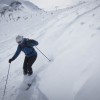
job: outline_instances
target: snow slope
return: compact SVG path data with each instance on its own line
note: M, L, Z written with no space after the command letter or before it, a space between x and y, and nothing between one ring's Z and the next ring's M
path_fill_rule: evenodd
M30 1L37 5L41 8L47 11L56 10L57 9L61 9L75 5L79 3L85 2L89 2L94 1L96 0L28 0Z
M26 0L0 0L0 4L5 4L9 5L13 2L17 1L20 2L18 1L22 2Z
M16 50L17 44L15 40L16 35L19 34L23 35L25 37L31 38L37 40L39 43L38 47L49 59L54 58L53 62L49 63L47 59L35 48L38 52L38 56L37 60L33 66L34 74L34 81L32 87L27 91L24 90L25 86L25 82L26 78L31 79L31 77L24 77L22 68L23 64L24 55L22 52L20 55L15 61L11 63L9 78L6 93L4 99L7 100L100 100L100 94L99 96L100 91L99 86L100 88L100 63L99 59L100 59L99 53L100 49L100 23L100 1L98 0L89 1L82 3L76 5L71 7L56 11L52 11L46 12L43 11L33 12L26 7L22 9L25 11L12 12L15 20L10 19L6 16L0 18L0 61L1 65L0 76L0 100L2 100L6 78L9 65L8 59L12 57ZM20 16L19 20L16 20L16 16Z

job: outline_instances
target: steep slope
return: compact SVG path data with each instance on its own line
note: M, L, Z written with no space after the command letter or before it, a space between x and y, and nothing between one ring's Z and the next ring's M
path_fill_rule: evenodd
M56 58L56 60L46 71L43 77L41 77L40 87L43 92L48 95L50 100L98 100L100 99L100 97L98 94L100 90L100 89L96 89L100 86L99 83L99 70L98 72L100 63L99 61L100 57L99 56L98 57L100 48L99 45L99 37L100 39L99 30L99 21L100 13L99 15L100 7L100 2L96 2L91 4L87 3L82 6L78 7L71 12L65 12L60 15L58 15L56 19L55 19L57 23L53 24L55 28L54 30L48 28L48 31L47 29L45 30L49 33L45 36L45 41L48 41L49 45L48 48L53 51ZM51 49L49 48L51 40L53 41L53 46L51 46ZM97 79L96 75L98 75ZM94 74L97 73L98 73L98 74ZM94 82L92 81L95 80ZM95 85L98 84L97 86Z
M0 98L2 98L7 72L9 64L8 63L8 59L11 58L16 50L17 45L15 41L16 34L20 34L30 38L35 39L39 42L39 44L38 48L49 58L54 58L54 61L52 63L48 63L47 59L35 48L37 50L38 54L38 58L33 67L35 78L32 86L28 91L24 91L25 85L25 81L26 77L23 77L23 72L22 68L24 56L21 52L21 54L15 61L11 63L11 66L10 73L5 96L5 100L61 100L100 100L99 91L100 83L99 79L100 74L99 67L100 63L99 59L100 59L99 55L100 47L99 48L100 42L100 22L99 24L100 18L100 13L99 15L100 7L100 1L98 0L94 0L96 1L86 2L82 3L76 6L70 7L65 9L52 12L48 12L40 11L36 13L31 12L29 13L32 13L32 17L28 18L27 20L21 19L17 21L12 21L6 22L4 18L0 24L0 48L1 46L0 53L0 58L1 68L0 75L3 77L0 77ZM23 14L19 14L22 15L23 17Z
M16 21L18 21L20 19L25 19L25 20L29 18L30 17L31 17L33 16L31 15L37 11L40 11L40 9L42 13L42 10L35 5L28 1L21 0L17 1L16 0L12 0L8 1L10 0L7 1L3 0L5 1L0 1L0 14L1 16L0 17L1 23L4 18L6 22L7 20L7 22L11 20ZM32 12L33 10L33 13Z

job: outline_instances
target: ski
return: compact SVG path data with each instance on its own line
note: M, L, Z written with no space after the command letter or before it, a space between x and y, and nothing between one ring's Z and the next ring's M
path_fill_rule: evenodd
M24 90L29 90L30 86L31 88L32 82L31 84L27 84L27 88Z
M30 82L25 83L27 84L26 90L25 88L26 91L29 90L33 83L35 82L36 78L37 75L34 75Z

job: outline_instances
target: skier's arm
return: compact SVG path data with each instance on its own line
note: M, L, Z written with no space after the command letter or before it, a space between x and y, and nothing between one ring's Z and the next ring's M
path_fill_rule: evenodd
M11 59L11 61L15 60L17 58L21 51L21 48L18 46L16 51L14 55Z

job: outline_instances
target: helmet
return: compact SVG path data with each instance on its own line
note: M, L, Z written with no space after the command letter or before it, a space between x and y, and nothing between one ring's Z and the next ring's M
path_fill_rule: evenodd
M23 36L18 35L16 38L16 42L20 44L20 42L21 44L23 40Z

